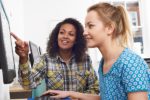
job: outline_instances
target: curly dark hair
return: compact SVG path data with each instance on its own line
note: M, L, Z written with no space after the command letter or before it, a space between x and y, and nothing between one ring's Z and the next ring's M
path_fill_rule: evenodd
M77 63L80 62L84 61L85 59L86 52L87 48L86 45L86 41L84 37L83 36L84 29L83 28L82 24L77 20L73 18L67 18L65 19L61 22L58 23L52 31L49 37L49 39L47 45L47 51L50 57L56 57L56 54L57 56L59 50L58 41L58 34L61 26L65 24L70 24L74 26L76 30L76 42L73 47L73 50L72 48L74 55L75 53L75 59Z

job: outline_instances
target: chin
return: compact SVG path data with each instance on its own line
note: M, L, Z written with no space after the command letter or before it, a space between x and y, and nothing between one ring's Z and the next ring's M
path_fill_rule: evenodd
M71 48L63 47L59 48L64 51L71 50Z
M87 44L87 47L90 48L95 48L96 46L91 44Z

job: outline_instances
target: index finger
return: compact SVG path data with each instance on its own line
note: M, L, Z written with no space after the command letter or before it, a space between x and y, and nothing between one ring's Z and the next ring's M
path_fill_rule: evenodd
M50 94L49 93L49 91L47 91L43 93L42 96Z
M56 92L52 90L49 90L45 92L41 95L57 95L57 92Z
M10 34L18 41L22 41L18 36L11 32Z

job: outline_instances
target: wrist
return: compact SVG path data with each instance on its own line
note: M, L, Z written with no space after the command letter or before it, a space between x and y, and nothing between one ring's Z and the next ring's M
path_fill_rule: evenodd
M78 99L76 95L77 92L71 91L69 91L69 97L71 97L71 99Z
M19 60L20 64L23 64L27 62L28 61L28 57L20 57Z

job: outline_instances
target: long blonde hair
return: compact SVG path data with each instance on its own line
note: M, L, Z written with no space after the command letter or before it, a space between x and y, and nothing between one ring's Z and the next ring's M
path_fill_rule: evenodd
M123 6L120 5L116 6L112 5L108 3L98 3L94 5L92 5L92 6L88 8L87 12L94 11L96 11L99 16L102 20L105 26L106 24L106 26L112 24L114 25L114 31L112 37L112 39L115 39L119 45L123 46L124 47L129 47L131 42L130 42L133 38L130 25L129 22L127 13Z

